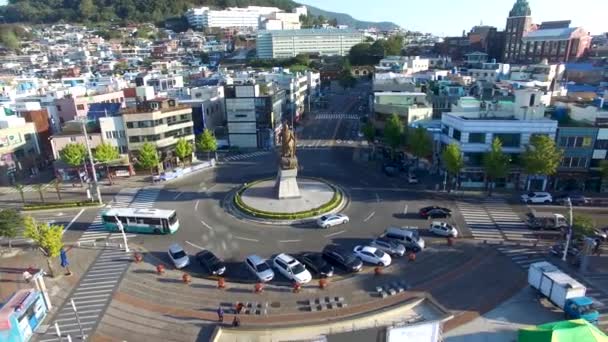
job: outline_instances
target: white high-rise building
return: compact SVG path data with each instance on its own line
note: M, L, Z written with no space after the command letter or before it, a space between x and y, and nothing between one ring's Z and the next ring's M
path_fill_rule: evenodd
M186 18L191 26L197 29L210 28L221 28L236 27L257 29L260 24L260 17L269 15L283 11L276 7L249 6L246 8L241 8L233 7L222 10L212 10L208 7L192 8L186 12Z
M270 30L258 32L256 44L257 54L259 58L290 58L302 53L317 53L321 55L331 56L332 55L345 56L349 51L352 46L362 42L363 38L362 33L354 30L324 29L303 29L299 30Z

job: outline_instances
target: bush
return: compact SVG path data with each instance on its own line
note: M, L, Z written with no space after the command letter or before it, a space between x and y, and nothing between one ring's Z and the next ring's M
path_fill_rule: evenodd
M97 206L100 204L97 202L84 201L80 202L51 203L40 204L26 205L21 209L24 211L29 211L47 209L72 208Z
M274 219L288 219L290 220L307 218L319 215L325 212L335 209L342 201L343 196L341 192L332 185L328 184L334 191L334 194L331 200L319 207L309 210L291 213L277 213L258 210L247 205L241 200L241 194L250 187L258 183L265 181L270 179L261 179L245 185L245 186L238 190L234 197L234 204L242 211L251 216L259 218Z

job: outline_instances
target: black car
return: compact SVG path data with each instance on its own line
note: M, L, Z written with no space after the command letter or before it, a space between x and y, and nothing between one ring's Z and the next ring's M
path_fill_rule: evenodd
M210 251L204 250L196 254L196 258L199 262L210 274L215 275L222 275L225 273L226 269L225 263L214 254Z
M554 203L562 205L566 205L567 203L567 199L570 198L570 200L573 206L577 206L589 204L590 203L590 199L581 194L564 194L557 196L553 199Z
M422 208L419 211L419 215L424 218L441 218L450 217L451 215L451 210L447 208L443 207L435 206L430 206Z
M330 245L325 247L322 253L324 259L330 263L340 267L349 272L357 272L361 270L363 265L362 261L353 254L353 253L342 248L334 245Z
M328 264L320 253L304 253L297 257L298 260L305 265L308 270L313 272L317 274L322 277L331 277L334 272L334 267Z

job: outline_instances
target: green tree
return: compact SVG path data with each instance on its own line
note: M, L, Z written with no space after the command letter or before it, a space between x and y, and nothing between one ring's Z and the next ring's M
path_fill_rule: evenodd
M24 186L22 184L16 183L13 187L20 195L22 203L25 204L24 190Z
M158 166L159 162L159 157L155 145L149 142L144 143L139 151L139 154L137 160L139 166L146 169L150 169L152 176L154 172L154 168Z
M395 150L402 145L404 129L404 125L400 118L397 114L392 114L386 122L383 134L385 142L391 147L391 153L394 154Z
M24 226L24 237L34 240L34 242L40 249L46 258L50 276L54 278L55 272L52 260L58 257L63 246L62 235L63 237L63 226L59 225L50 225L47 223L38 222L30 216L24 218L23 222Z
M184 138L180 138L177 142L175 148L175 152L178 157L179 158L181 163L184 164L187 159L188 161L191 157L193 152L193 147L191 143Z
M573 234L577 237L592 236L595 228L594 223L591 217L584 215L577 214L573 216L573 220L572 225Z
M126 61L122 61L116 63L113 68L114 73L119 74L123 74L128 70L129 66Z
M442 158L444 166L447 172L451 178L448 184L451 184L452 183L451 179L458 176L460 172L464 166L464 161L459 145L455 143L451 143L453 144L448 145L442 153ZM452 188L448 185L448 191Z
M494 180L500 178L504 178L508 173L508 169L510 161L510 157L502 151L502 143L499 138L495 138L493 141L489 151L484 154L483 159L483 164L488 184L488 195L492 195L493 184Z
M12 50L15 51L19 49L21 45L20 41L16 34L12 30L8 29L2 29L2 31L0 31L0 43L5 46L8 50Z
M333 18L329 20L328 23L331 26L336 27L338 26L338 22L336 18Z
M521 158L523 166L528 176L533 175L541 175L550 176L556 173L557 170L563 157L563 150L559 149L552 138L546 135L534 135L530 138L530 142L522 154Z
M44 192L46 185L44 184L35 184L34 187L38 193L41 201L43 203L45 203Z
M110 183L112 186L113 182L109 167L109 162L117 160L120 156L118 148L108 143L105 142L98 145L95 150L94 154L94 158L99 162L103 163L106 167L106 172Z
M391 56L396 55L400 55L403 48L403 36L399 35L393 35L387 39L384 45L385 49L385 55L389 55Z
M196 141L196 147L199 152L207 152L208 159L210 159L210 153L217 151L217 141L215 137L209 129L205 129L202 134L198 135Z
M427 131L424 127L418 127L410 131L408 139L408 147L410 151L418 160L421 158L429 156L432 152L433 147L433 143L431 137Z
M371 143L372 141L373 143L376 133L376 132L375 128L371 122L367 122L362 128L362 132L366 140Z
M8 239L9 249L12 249L12 240L17 236L19 228L23 225L23 219L21 215L18 210L12 209L4 209L0 211L0 236Z
M62 149L59 152L60 159L69 166L77 168L80 176L80 169L84 162L87 154L87 151L85 145L81 143L69 143ZM80 182L83 187L83 182L82 177L79 176Z
M95 5L92 0L81 0L80 2L79 9L81 20L85 21L88 20L92 19L93 16L97 13L97 9Z

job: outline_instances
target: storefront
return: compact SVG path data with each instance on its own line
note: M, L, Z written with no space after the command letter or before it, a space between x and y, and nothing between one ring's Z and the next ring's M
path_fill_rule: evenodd
M48 310L43 298L42 292L32 289L23 289L16 292L0 309L0 341L23 342L29 341L35 331L47 315Z

